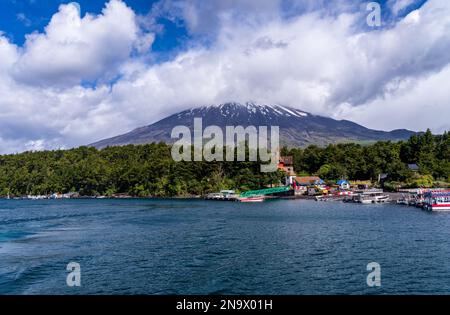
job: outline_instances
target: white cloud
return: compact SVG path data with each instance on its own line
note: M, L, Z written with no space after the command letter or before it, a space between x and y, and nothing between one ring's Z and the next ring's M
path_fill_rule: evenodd
M377 129L407 128L419 131L429 127L438 132L449 129L450 110L447 83L450 79L450 1L432 0L389 28L365 31L357 27L365 18L365 11L339 9L337 14L325 14L317 7L304 2L301 15L283 18L278 1L263 1L255 14L249 1L216 2L203 6L194 0L185 5L179 4L173 14L185 20L193 34L209 29L215 30L207 47L195 40L172 60L159 64L149 64L154 34L144 32L140 27L143 17L139 17L120 0L112 0L100 15L80 17L77 5L62 5L43 33L29 34L25 47L17 47L0 34L0 152L12 152L30 149L68 147L85 144L148 124L187 107L230 101L276 102L300 108L314 113L349 119ZM173 10L174 6L162 1L152 13ZM97 81L91 88L80 86L81 81ZM121 77L110 87L107 81L117 75Z
M45 150L45 140L43 139L37 139L39 140L34 140L28 141L25 145L25 146L27 149L27 151L40 151Z
M29 27L33 24L32 23L30 19L28 18L27 17L24 13L18 13L16 16L17 20L18 20L24 24L24 26Z
M389 0L388 2L388 6L389 6L394 14L394 15L398 15L401 11L407 8L416 2L416 0Z
M0 76L2 75L6 75L6 71L10 69L13 63L16 62L17 58L18 58L17 47L9 42L9 41L0 31Z
M148 123L161 116L164 110L156 110L155 116L146 117L145 108L157 105L173 111L194 104L218 103L230 100L244 101L279 102L314 112L344 118L337 110L349 103L352 109L367 104L377 106L376 99L381 102L396 91L401 83L411 79L424 80L442 70L450 61L448 53L450 42L446 34L450 31L449 22L450 5L443 1L433 1L398 23L393 28L365 33L355 33L353 27L362 16L355 14L342 14L337 17L327 16L314 12L289 21L276 19L262 26L223 20L215 45L208 49L194 48L167 63L142 70L138 76L119 83L114 91L120 90L122 95L144 95L149 105L140 106L141 101L137 101L128 112L133 121ZM416 130L421 128L411 120L398 120L398 124L381 119L370 124L380 129L410 128ZM368 121L357 117L353 118L359 122ZM430 121L425 121L431 128L434 124ZM415 103L414 108L422 106ZM416 16L411 22L412 15Z
M81 18L78 5L71 3L60 6L59 11L52 18L44 33L34 33L27 35L24 50L14 68L14 76L18 81L41 85L45 84L66 85L78 84L83 81L94 81L100 79L109 79L116 75L119 65L128 59L134 44L138 37L138 28L135 22L135 13L122 2L117 0L112 0L104 8L101 15L95 16L89 14Z
M240 0L216 1L190 0L192 1L174 0L164 0L157 3L153 8L152 15L162 15L172 20L180 21L186 25L189 32L194 34L211 35L215 36L217 32L229 18L250 24L260 24L275 19L280 18L280 11L282 0L260 0L256 1Z
M450 100L450 91L445 83L450 81L450 64L448 66L436 74L400 84L400 88L388 93L383 98L378 98L360 107L350 107L342 105L340 110L342 110L341 115L351 119L359 121L368 127L379 128L383 125L396 126L404 126L416 130L426 130L428 127L436 132L443 132L450 129L450 108L448 100Z

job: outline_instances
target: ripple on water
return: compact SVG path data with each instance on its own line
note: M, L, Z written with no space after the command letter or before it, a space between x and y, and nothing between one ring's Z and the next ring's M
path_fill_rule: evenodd
M72 200L51 202L25 201L11 202L1 200L0 208L0 293L111 294L363 294L450 293L450 286L445 279L450 278L450 268L447 263L450 259L450 215L432 215L412 208L384 205L363 207L351 204L282 200L253 205L199 201L145 200ZM66 266L72 260L82 265L82 287L74 291L65 286ZM374 261L382 265L382 287L375 289L366 287L367 264Z

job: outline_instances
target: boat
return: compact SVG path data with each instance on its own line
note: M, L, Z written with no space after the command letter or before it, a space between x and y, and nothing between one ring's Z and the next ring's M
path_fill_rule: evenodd
M353 191L338 191L331 194L326 195L316 196L315 199L317 201L343 201L347 200L353 196L355 196L354 195Z
M423 205L424 199L424 195L425 191L423 189L417 188L419 189L404 189L399 191L402 192L401 196L397 201L396 203L400 205L404 205L420 207L420 209Z
M389 195L385 194L382 190L376 189L372 189L374 190L369 190L361 192L356 196L353 198L354 202L358 203L367 204L378 203L382 203L389 202L390 200Z
M221 193L212 193L208 194L205 198L205 199L212 200L223 200L224 197L223 196Z
M218 193L211 193L205 196L205 199L210 200L233 201L235 201L236 200L238 196L235 192L234 190L222 190Z
M407 198L406 197L402 197L395 202L399 205L409 205L409 202Z
M430 211L450 211L450 190L446 191L432 191L425 193L424 197L423 208L424 209Z
M49 197L45 195L28 195L25 197L20 199L40 200L49 199Z
M250 203L257 202L263 202L265 199L266 198L262 195L258 196L242 197L238 198L239 203L240 202Z
M358 202L358 203L365 204L370 204L374 203L374 200L370 198L366 197L363 197L359 199Z
M380 194L382 195L378 195L374 196L374 202L377 203L383 203L388 202L390 201L390 197L388 195Z

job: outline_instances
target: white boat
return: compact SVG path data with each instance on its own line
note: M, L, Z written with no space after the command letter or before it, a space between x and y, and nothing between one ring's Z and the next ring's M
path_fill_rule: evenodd
M326 195L316 196L315 199L317 201L340 201L347 200L351 199L354 195L354 192L352 191L338 191L331 194Z
M225 197L220 193L211 193L206 196L206 199L213 200L221 200Z
M375 190L370 190L359 193L354 199L355 202L364 204L381 203L389 202L390 200L389 195L385 194L382 190L374 189Z
M261 195L261 196L242 197L238 198L238 201L241 202L249 203L258 202L263 202L265 199L265 197Z
M222 190L218 193L211 193L206 196L205 199L210 200L218 200L231 201L235 201L238 197L234 190Z
M365 197L364 198L360 198L358 202L364 204L370 204L374 203L373 200L373 199Z
M48 199L48 197L44 195L29 195L25 198L27 199L34 200L41 200Z
M377 203L382 203L389 202L390 200L389 196L387 195L379 195L374 197L374 202Z

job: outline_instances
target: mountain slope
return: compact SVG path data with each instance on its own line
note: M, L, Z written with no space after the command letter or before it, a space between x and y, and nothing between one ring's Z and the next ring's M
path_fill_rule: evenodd
M237 103L228 103L216 106L207 106L186 110L163 119L151 125L135 129L128 133L111 138L102 140L90 145L99 148L130 144L140 144L163 141L168 143L172 143L177 140L170 138L173 127L181 125L189 127L192 132L194 119L200 116L203 120L203 127L214 125L221 127L240 125L244 127L251 125L256 126L280 126L280 141L282 145L303 147L312 144L322 146L331 143L354 141L402 140L410 137L414 132L406 130L396 130L388 132L372 130L347 120L339 120L315 115L292 108L278 105L260 105L252 103L241 104Z

